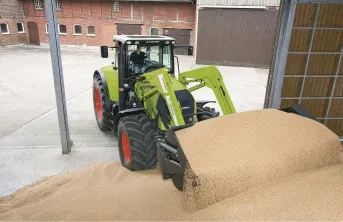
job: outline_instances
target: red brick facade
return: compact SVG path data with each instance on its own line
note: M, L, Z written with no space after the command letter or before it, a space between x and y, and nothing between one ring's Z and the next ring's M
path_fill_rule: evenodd
M119 11L114 11L114 0L62 0L62 10L57 10L58 23L66 25L67 30L67 34L59 34L61 44L80 45L94 45L111 44L113 35L117 35L117 23L136 24L142 24L142 29L141 34L145 35L150 34L150 28L159 28L159 33L162 34L162 28L192 29L191 33L190 42L193 44L195 25L195 6L189 2L162 2L134 1L130 2L126 1L117 1L119 4ZM22 0L24 9L28 22L32 21L37 22L38 26L40 43L48 43L48 36L46 32L46 19L44 9L35 9L34 4L34 0ZM86 27L91 25L95 27L95 36L91 36L87 35ZM74 35L74 25L81 25L82 29L82 35Z
M6 25L7 24L8 29L8 33L3 33L0 28L0 45L7 45L27 43L28 39L28 30L26 22L26 20L23 9L22 0L3 0L2 2L1 0L0 11L0 24ZM22 33L18 33L17 24L18 23L23 23L24 27L24 32Z

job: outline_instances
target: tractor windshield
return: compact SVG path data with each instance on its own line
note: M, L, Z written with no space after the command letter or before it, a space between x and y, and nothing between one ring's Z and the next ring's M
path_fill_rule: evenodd
M129 67L129 71L134 74L137 75L144 73L150 72L157 69L162 68L170 69L168 70L172 72L172 55L171 50L172 50L170 45L142 45L138 46L134 45L129 45L128 47Z
M159 64L161 68L162 67L169 69L170 69L171 59L171 46L170 45L166 46L161 46L163 47L157 46L151 46L150 49L150 56L149 58L152 63ZM162 48L162 57L158 56L160 55L160 48Z

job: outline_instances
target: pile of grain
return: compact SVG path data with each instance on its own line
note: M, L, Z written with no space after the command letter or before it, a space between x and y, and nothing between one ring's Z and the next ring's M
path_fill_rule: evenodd
M176 132L190 165L185 184L185 207L190 210L197 210L248 190L258 185L301 172L342 163L340 156L341 145L337 135L321 124L313 120L296 115L272 109L265 109L240 113L228 116L224 116L208 121L201 122L192 127ZM195 188L193 184L200 184Z
M124 220L139 221L148 220L153 221L182 220L206 221L213 220L306 220L310 221L319 220L343 220L343 165L338 165L298 174L254 188L238 195L195 212L188 212L182 206L182 193L175 188L170 180L162 181L159 169L141 173L130 172L122 168L119 163L97 165L65 175L55 176L19 191L12 195L0 199L0 221L21 221L25 220L36 221L40 220L49 221L63 220L76 221L85 221Z
M254 112L240 114L233 118L229 117L219 118L211 129L205 128L208 134L215 133L220 137L206 143L207 148L201 145L202 138L197 135L189 140L196 144L207 156L213 150L218 162L214 165L210 156L203 157L197 152L188 147L183 136L192 133L184 130L180 138L187 151L195 154L190 160L195 173L198 173L205 183L217 182L222 185L213 184L212 190L206 190L200 202L213 203L213 196L218 197L220 193L229 198L218 198L223 200L199 210L191 211L184 207L184 193L178 191L170 180L162 180L160 169L143 172L131 172L125 169L118 163L99 164L67 174L51 177L18 191L12 195L0 198L0 220L98 220L154 220L158 221L175 220L313 220L343 220L343 167L341 161L337 154L340 147L337 137L316 123L290 115L285 115L268 110L270 115L261 112L259 116L264 123L258 132L251 132L249 128L258 126ZM279 128L272 131L266 131L266 126L271 122L279 124ZM226 121L229 126L224 134L217 131ZM264 143L262 138L258 138L255 134L269 138L272 134L276 137ZM232 151L231 156L221 152L224 148L227 152ZM318 141L309 142L314 136L318 136ZM297 140L297 144L292 143L290 136ZM209 122L202 122L200 126L208 126ZM199 163L202 157L206 168ZM274 152L269 149L274 145L276 146ZM202 137L210 137L205 133L201 133ZM288 124L292 130L286 131ZM239 135L243 130L247 135ZM291 142L287 146L281 142ZM299 123L307 124L302 128ZM222 138L226 143L220 144ZM235 121L236 117L242 121ZM236 137L240 137L240 144ZM283 120L279 120L280 114ZM225 157L220 157L219 153ZM213 146L225 145L220 147Z

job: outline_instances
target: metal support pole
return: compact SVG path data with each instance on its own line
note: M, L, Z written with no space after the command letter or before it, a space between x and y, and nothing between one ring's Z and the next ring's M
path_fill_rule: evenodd
M282 20L282 24L280 34L277 52L275 64L275 67L271 91L269 103L268 107L271 108L276 108L276 109L280 108L283 83L284 75L286 67L288 52L289 47L290 43L293 24L296 8L297 0L286 0L285 3L284 16Z
M67 113L65 93L64 86L62 64L60 46L57 23L56 8L56 4L55 0L45 0L45 6L46 16L48 27L48 33L52 66L54 81L55 92L57 108L59 125L61 143L62 147L62 154L68 154L71 150L72 142L70 139L68 122Z

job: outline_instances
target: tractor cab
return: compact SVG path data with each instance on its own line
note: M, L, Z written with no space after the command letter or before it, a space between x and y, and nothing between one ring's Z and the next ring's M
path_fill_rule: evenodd
M155 36L133 35L116 35L112 38L116 45L113 47L101 46L101 54L103 58L108 58L108 48L116 48L115 57L115 61L113 62L114 68L119 70L119 75L125 78L137 76L146 73L162 68L167 69L169 74L170 73L173 77L175 72L174 67L174 57L175 39L167 36Z
M159 74L164 73L166 74L165 78L174 77L169 80L180 87L178 88L185 88L184 84L179 82L175 78L174 57L174 48L190 47L192 46L176 46L176 41L174 38L166 36L125 35L115 35L113 38L114 46L100 46L102 58L108 58L108 50L110 49L115 50L114 56L114 60L111 67L106 67L113 70L107 72L107 76L112 79L110 84L114 84L112 88L118 88L118 98L117 94L111 94L117 97L112 100L117 100L119 112L131 108L136 108L141 103L137 101L138 94L141 95L140 91L142 88L140 84L147 84L142 82L147 77L145 76L151 74L156 70L162 70ZM144 100L144 98L139 98L139 100Z
M170 73L174 73L174 70L172 68L172 63L173 57L171 48L171 44L167 45L162 43L158 45L148 45L144 44L134 45L128 45L127 53L128 71L129 75L138 75L156 70L157 69L163 68L167 69Z
M115 60L113 63L115 70L119 70L119 75L125 78L136 76L153 71L157 69L163 68L167 69L170 74L175 78L175 69L174 56L177 60L178 73L180 73L178 59L174 54L174 49L179 48L188 48L188 55L193 55L193 47L190 45L176 45L176 41L174 38L166 36L156 36L134 35L116 35L112 38L116 46L101 46L101 56L104 58L108 58L108 49L115 49Z

